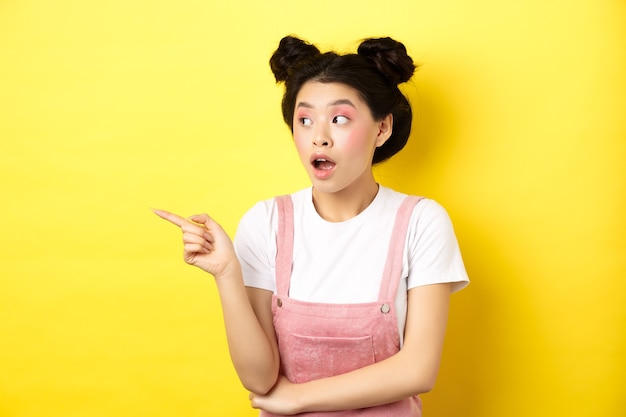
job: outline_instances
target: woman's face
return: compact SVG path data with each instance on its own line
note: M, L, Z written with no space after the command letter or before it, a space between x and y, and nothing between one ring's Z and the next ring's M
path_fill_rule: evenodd
M339 192L352 187L367 186L375 182L371 169L374 150L385 142L391 134L392 126L392 115L388 116L381 121L374 120L368 106L360 97L357 91L346 85L338 83L325 83L310 81L302 86L296 98L293 125L294 141L302 163L306 170L316 191L331 193Z

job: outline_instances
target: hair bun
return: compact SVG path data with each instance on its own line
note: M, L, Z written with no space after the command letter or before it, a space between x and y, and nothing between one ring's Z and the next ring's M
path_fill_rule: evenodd
M372 38L364 40L358 48L358 54L371 60L379 71L389 79L393 84L399 84L408 81L414 74L416 67L412 59L407 53L405 46L401 43L389 37L383 38Z
M298 38L291 36L287 36L282 38L277 49L270 59L270 66L277 82L285 81L289 75L290 69L299 62L301 62L320 54L320 52L318 48Z

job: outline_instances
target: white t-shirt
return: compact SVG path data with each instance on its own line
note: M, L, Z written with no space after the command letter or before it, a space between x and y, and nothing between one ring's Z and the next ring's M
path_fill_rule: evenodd
M358 303L376 301L387 256L390 238L397 212L406 195L380 185L377 196L368 207L355 217L343 222L329 222L320 217L312 203L312 187L307 188L292 194L294 213L294 233L293 266L289 293L289 297L297 300L324 303ZM400 335L402 339L406 317L408 289L423 285L452 282L454 291L461 289L469 283L453 228L447 213L437 202L424 198L415 207L410 220L403 257L402 276L395 301L398 314ZM277 208L274 198L256 203L242 218L235 237L235 249L240 260L245 285L275 292L275 267L277 224Z

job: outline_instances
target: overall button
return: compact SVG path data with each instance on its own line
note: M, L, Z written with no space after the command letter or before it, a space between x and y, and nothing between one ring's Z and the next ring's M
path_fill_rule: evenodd
M277 300L277 305L278 307L282 307L282 301L279 297Z
M386 303L382 305L380 310L381 310L382 313L386 314L390 312L390 306Z

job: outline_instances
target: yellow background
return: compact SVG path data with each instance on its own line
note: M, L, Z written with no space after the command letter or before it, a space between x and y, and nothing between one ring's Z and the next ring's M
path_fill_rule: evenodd
M426 417L622 416L626 407L626 314L624 304L626 285L626 4L623 0L409 1L364 2L360 0L301 2L275 0L252 2L113 0L107 2L0 0L0 416L254 416L229 362L213 278L182 263L179 233L150 212L152 206L185 214L208 211L233 235L240 216L256 201L308 185L280 116L281 88L276 86L266 62L282 36L293 33L329 48L352 52L362 37L390 35L404 42L422 69L405 88L417 116L411 142L401 154L375 171L380 182L404 192L427 195L441 202L452 216L473 284L454 296L441 373L435 390L424 397Z

